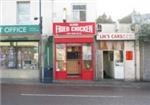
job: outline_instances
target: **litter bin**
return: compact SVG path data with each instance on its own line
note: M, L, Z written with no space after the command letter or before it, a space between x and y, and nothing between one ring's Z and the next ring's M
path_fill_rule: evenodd
M47 83L52 83L53 79L53 68L48 66L44 68L44 81L42 82Z

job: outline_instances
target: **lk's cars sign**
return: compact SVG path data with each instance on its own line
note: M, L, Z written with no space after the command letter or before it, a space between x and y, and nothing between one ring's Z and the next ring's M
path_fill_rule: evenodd
M94 35L96 33L96 29L95 24L94 22L85 22L83 23L53 23L53 34L56 35Z
M97 40L135 40L135 34L133 33L98 33L96 37Z

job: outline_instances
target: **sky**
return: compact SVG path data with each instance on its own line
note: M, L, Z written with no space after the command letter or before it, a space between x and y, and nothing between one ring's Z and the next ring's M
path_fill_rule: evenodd
M134 10L141 14L150 13L150 0L97 0L97 16L102 15L104 12L107 15L111 15L111 16L113 20L117 20L123 17L128 15L129 14Z

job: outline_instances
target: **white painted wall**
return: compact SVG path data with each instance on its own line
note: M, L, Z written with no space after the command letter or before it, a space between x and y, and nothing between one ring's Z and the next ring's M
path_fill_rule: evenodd
M139 45L137 44L135 49L135 41L124 41L124 74L125 72L124 76L126 81L130 81L139 80L140 76L139 61L136 61L135 63L135 59L139 60ZM110 33L114 33L115 31L115 25L113 24L101 24L102 26L102 32ZM132 31L130 29L130 24L120 24L119 27L119 29L118 33L131 33ZM127 60L126 62L126 51L133 51L133 60ZM99 73L99 72L101 73L102 72L102 68L97 65L96 64L97 68L96 66L96 72ZM101 75L98 75L97 73L96 78L97 80L101 80L98 78L101 78ZM99 54L95 55L98 56L100 54L100 56L103 56L102 53L98 52ZM98 59L99 59L103 60L100 57L95 59L97 60L96 61L98 61ZM98 51L99 48L97 46L96 50ZM99 43L99 42L100 41L96 42ZM136 62L136 66L135 64Z
M1 0L0 3L1 8L0 15L1 13L0 20L0 25L16 25L17 23L17 1L29 1L27 0ZM39 9L38 0L29 0L30 2L31 8L31 12L30 10L31 15L30 20L31 20L31 24L38 24L38 21L36 21L35 22L34 17L38 17L39 16L38 7Z
M87 6L87 21L90 22L95 22L96 18L96 0L41 0L42 3L41 4L42 11L41 12L43 19L43 35L51 35L52 33L52 22L62 22L63 10L63 8L66 8L67 10L67 21L69 22L73 22L72 13L72 5L75 4L86 4ZM38 24L39 22L39 20L34 20L34 17L39 17L39 0L0 0L0 20L0 25L16 25L17 23L17 12L16 14L17 8L17 1L30 1L31 9L30 14L31 12L31 18L30 16L31 24Z
M124 67L125 71L124 69L125 75L125 80L130 81L134 81L135 79L135 50L134 46L135 48L134 41L125 41L124 44ZM126 60L126 51L132 51L133 53L133 60Z
M115 24L101 24L102 26L102 32L105 32L110 33L108 32L112 33L115 32ZM119 28L118 33L120 32L121 33L131 33L132 32L130 28L130 25L132 24L119 24Z
M96 6L96 0L41 0L41 12L43 20L43 35L52 35L52 23L55 22L62 22L63 10L63 8L67 8L67 21L69 22L73 22L72 15L72 4L86 4L87 6L87 12L86 14L88 23L89 22L95 22L96 18L96 9L95 4ZM30 19L31 23L29 24L39 24L39 20L34 20L34 17L39 17L39 0L0 0L0 25L17 25L17 1L30 1L31 9L30 10L31 15ZM12 78L29 79L39 79L40 74L40 70L0 70L0 74L1 74L0 78Z

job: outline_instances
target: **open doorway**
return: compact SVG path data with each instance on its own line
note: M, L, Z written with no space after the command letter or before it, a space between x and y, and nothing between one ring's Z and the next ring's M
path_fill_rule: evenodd
M121 51L117 50L113 50L115 51L103 51L103 75L104 79L124 79L124 68L123 61L124 63L123 58L124 60L123 55L123 51L119 50Z
M114 66L113 68L114 62L113 63L114 60L114 55L113 51L103 51L103 73L104 79L113 79L114 77Z

